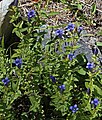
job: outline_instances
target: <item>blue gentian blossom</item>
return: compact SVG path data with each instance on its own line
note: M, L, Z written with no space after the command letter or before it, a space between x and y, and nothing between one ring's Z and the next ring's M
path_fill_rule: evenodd
M73 31L75 27L75 24L71 23L70 22L66 28L68 31Z
M63 29L59 29L55 31L55 33L58 37L62 38L63 34L64 34L64 30Z
M80 33L83 29L82 25L81 27L80 25L78 28L78 33Z
M1 81L3 82L6 87L10 81L7 76L6 78Z
M77 104L76 104L72 106L71 105L69 109L74 113L76 113L77 112L79 108L78 108Z
M71 54L68 54L67 58L71 61L75 58L74 54L73 53L69 53Z
M56 81L55 77L51 75L50 78L51 79L53 80L51 81L55 83Z
M88 68L90 71L93 67L94 69L94 63L88 62L86 68Z
M90 88L87 88L87 94L90 95Z
M98 54L98 50L95 46L93 49L92 47L92 51L94 55L97 55Z
M15 65L19 68L21 68L22 62L22 58L19 59L18 57L14 62Z
M94 106L95 109L99 103L99 100L97 98L93 98L95 99L91 101L91 104L95 105Z
M35 17L36 13L35 10L31 10L29 11L28 11L27 17L28 15L28 20L29 22L32 17Z
M58 87L61 89L59 90L64 91L65 89L65 85L64 84Z

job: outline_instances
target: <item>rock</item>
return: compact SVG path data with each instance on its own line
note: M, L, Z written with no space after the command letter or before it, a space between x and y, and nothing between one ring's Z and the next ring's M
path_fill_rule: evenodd
M80 38L77 43L77 45L81 45L80 46L74 53L74 56L76 56L80 54L84 54L86 57L89 63L90 62L92 61L93 52L92 51L92 47L96 47L98 49L99 59L101 63L102 61L102 55L100 51L96 45L96 38L94 37L83 36L86 34L87 36L87 31L84 31L80 34L82 34ZM54 33L53 35L54 31L54 30L48 28L48 25L44 25L42 26L41 27L40 33L41 32L46 32L46 35L45 33L44 38L42 43L43 47L45 47L47 43L47 42L51 40L51 35L52 35L54 39L56 37ZM70 43L66 43L62 45L62 49L64 53L65 51L65 47L69 45L70 45ZM60 54L59 51L55 51L59 54ZM55 48L55 50L57 46L56 44Z
M11 35L13 27L12 24L8 23L10 22L10 17L12 14L11 10L10 12L9 9L10 5L17 5L18 1L19 0L2 0L0 3L0 36L1 36L5 35L4 36L6 43L7 41Z

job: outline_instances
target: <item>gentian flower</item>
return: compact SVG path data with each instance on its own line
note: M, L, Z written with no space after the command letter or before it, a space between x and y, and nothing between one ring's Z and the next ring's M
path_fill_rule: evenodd
M6 87L10 81L7 76L6 78L1 81L3 82Z
M81 27L80 25L78 28L78 33L80 33L83 29L82 25Z
M76 57L73 55L75 54L71 53L70 54L69 53L67 57L69 58L70 61L74 60L72 59Z
M65 85L64 84L58 87L61 89L59 90L64 91L65 89Z
M32 17L35 17L36 12L35 14L35 10L31 10L29 11L28 11L27 17L28 15L28 20L29 22Z
M77 113L75 112L78 111L79 107L78 109L77 104L73 105L75 106L70 106L69 110L70 109L73 113Z
M91 101L91 104L95 105L94 106L95 109L99 103L99 100L97 98L93 98L95 99Z
M94 67L94 63L92 63L88 62L86 68L88 68L90 70Z
M90 88L87 88L87 93L89 96L90 92Z
M59 29L55 31L55 33L58 37L62 38L62 36L64 33L63 29Z
M98 54L98 50L95 46L93 49L92 47L92 51L94 55L97 55Z
M75 24L71 23L70 22L66 28L68 31L73 31L75 27Z
M21 68L22 62L22 58L19 59L18 57L14 62L15 65L19 68Z
M56 80L54 76L50 76L50 80L51 78L53 83L54 82L55 84Z

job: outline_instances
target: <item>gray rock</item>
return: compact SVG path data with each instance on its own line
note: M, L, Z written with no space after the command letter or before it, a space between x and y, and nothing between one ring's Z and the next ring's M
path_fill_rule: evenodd
M10 21L10 16L13 14L11 13L13 12L9 11L9 7L12 3L12 5L17 5L18 1L19 0L2 0L0 3L0 36L3 36L4 34L5 40L8 40L10 35L11 35L13 26L11 26L13 25L9 23Z
M81 46L76 50L75 49L74 56L76 56L80 54L84 54L86 57L89 63L90 62L92 61L93 52L92 51L92 47L96 47L98 49L99 59L102 60L102 55L100 51L95 44L96 42L96 38L95 37L91 37L85 36L87 33L87 31L83 31L81 34L81 36L77 43L77 45ZM48 25L44 25L42 26L41 27L41 31L40 29L41 32L44 31L47 33L44 35L44 38L42 43L43 47L45 47L47 42L51 40L51 33L54 39L56 36L54 33L54 30L52 33L52 29L50 29L49 30ZM65 51L65 47L71 44L72 43L68 43L66 42L62 45L62 49L64 53ZM55 51L59 54L61 53L59 51ZM57 44L55 47L56 50L57 46ZM63 38L62 40L64 40Z

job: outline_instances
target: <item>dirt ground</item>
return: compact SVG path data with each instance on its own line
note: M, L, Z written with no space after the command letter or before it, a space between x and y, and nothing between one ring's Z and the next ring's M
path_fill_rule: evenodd
M64 24L68 24L70 22L74 22L78 19L77 18L75 15L76 10L72 8L72 11L71 9L69 10L68 6L69 6L72 0L68 0L67 4L63 4L59 2L55 2L59 0L49 0L49 3L46 9L46 10L45 9L46 5L46 4L48 0L42 0L42 3L40 7L41 7L40 10L44 10L45 10L47 15L51 13L52 12L59 12L59 14L55 15L52 16L47 18L48 19L44 18L41 19L45 19L45 20L47 24L52 26L56 26ZM88 26L89 25L84 24L84 22L81 22L84 27L84 29L88 32L86 33L93 34L96 39L96 41L101 41L102 43L102 33L101 35L97 35L97 32L100 31L102 32L102 0L79 0L83 5L83 7L81 11L79 11L79 17L81 14L81 12L87 16L87 19L93 19L93 21L92 25ZM35 1L40 2L40 0L20 0L21 2L20 6L23 6L19 8L21 8L21 11L25 11L22 13L26 15L27 10L32 9L36 9L35 5L34 5L36 2ZM90 14L91 8L94 3L96 4L96 11L92 18L91 17L91 12ZM32 4L33 2L35 3L33 4Z

